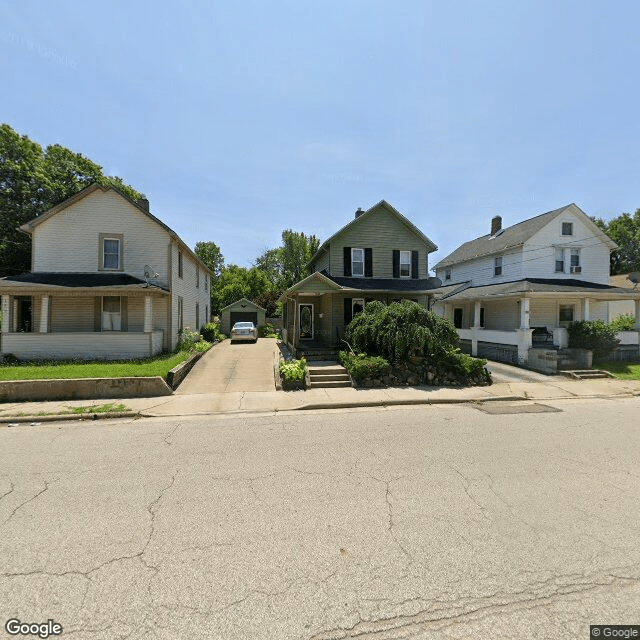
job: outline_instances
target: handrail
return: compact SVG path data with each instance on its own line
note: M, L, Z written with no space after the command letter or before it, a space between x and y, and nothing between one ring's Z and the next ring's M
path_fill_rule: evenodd
M355 355L355 353L352 348L351 346L346 340L342 339L340 341L345 343L348 347L351 354L354 355Z

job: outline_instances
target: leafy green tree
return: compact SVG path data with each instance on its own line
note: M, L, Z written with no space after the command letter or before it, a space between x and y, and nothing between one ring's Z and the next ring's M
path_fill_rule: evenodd
M281 257L282 252L281 248L276 248L274 249L267 249L254 261L253 266L263 271L270 281L275 290L282 289L282 277L283 269Z
M206 242L197 242L194 249L194 252L211 271L213 280L218 280L224 267L224 259L220 247L215 243L211 241Z
M619 248L611 252L610 263L610 271L611 275L623 274L635 271L640 271L640 208L632 215L625 213L606 222L600 218L592 219L612 240L618 244Z
M255 301L269 289L271 285L265 274L257 268L253 267L249 269L232 264L223 269L219 278L211 288L212 309L217 313L223 308L241 298L246 298Z
M87 158L60 145L50 145L43 151L41 146L16 132L6 123L0 126L0 276L22 273L30 269L31 242L29 237L17 230L19 226L32 219L80 191L93 182L116 187L131 199L136 200L142 195L117 177L104 176L101 167Z

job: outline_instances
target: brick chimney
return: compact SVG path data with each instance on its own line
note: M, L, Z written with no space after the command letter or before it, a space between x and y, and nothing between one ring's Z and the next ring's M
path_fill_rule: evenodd
M147 212L149 212L149 201L146 197L146 196L142 195L142 196L138 201L139 206L145 210Z
M355 213L355 217L356 219L361 216L364 212L361 207L358 207L357 211Z
M501 216L496 216L492 218L491 223L491 234L492 236L496 235L496 233L500 231L502 227L502 220Z

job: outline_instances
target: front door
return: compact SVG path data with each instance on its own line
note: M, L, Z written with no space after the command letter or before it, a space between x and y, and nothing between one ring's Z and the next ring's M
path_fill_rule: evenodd
M299 316L300 338L302 340L313 340L314 334L313 309L314 304L299 304Z

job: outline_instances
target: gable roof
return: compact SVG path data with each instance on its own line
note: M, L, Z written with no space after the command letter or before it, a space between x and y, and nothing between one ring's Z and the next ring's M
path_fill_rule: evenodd
M351 228L366 219L371 213L381 208L385 209L397 218L403 224L419 237L426 244L430 247L430 252L436 251L438 247L411 222L407 218L385 200L383 199L352 220L327 239L322 244L309 262L311 264L316 261L323 251L325 251L333 240L345 231Z
M36 227L65 209L97 191L105 193L112 191L125 200L143 214L167 231L172 238L188 252L190 256L194 259L211 275L211 271L202 261L170 227L153 215L144 207L140 203L133 200L118 189L110 185L101 185L97 183L93 183L84 189L35 218L25 223L19 227L19 230L30 235Z
M266 311L266 310L255 303L251 301L244 297L239 299L221 309L220 312L221 312L239 303L245 302L245 306L250 306L254 308L259 310Z
M503 229L495 235L488 234L462 244L450 254L438 262L433 268L437 269L480 257L502 252L508 249L520 246L560 215L571 209L572 213L584 216L584 222L592 227L595 235L599 235L612 249L617 246L602 230L598 228L588 216L575 204L571 203L560 208L539 215Z

